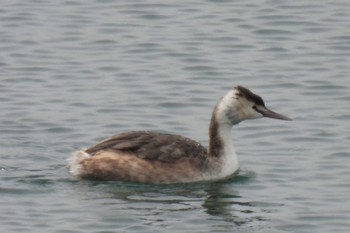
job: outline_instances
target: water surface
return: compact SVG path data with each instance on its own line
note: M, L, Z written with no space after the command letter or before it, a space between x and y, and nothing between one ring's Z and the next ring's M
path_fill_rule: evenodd
M16 1L1 2L0 19L0 149L0 220L3 232L271 232L349 232L350 194L349 110L350 92L349 70L350 59L350 4L346 1L289 2L277 1L145 1L138 0L125 2L104 0L84 1ZM105 137L122 131L139 129L164 131L187 136L207 145L207 126L213 106L218 98L234 85L245 85L263 97L268 107L294 118L293 123L265 119L240 123L233 131L237 153L241 163L241 170L237 176L221 182L156 186L114 182L80 181L69 175L64 167L65 161L72 151L89 145Z

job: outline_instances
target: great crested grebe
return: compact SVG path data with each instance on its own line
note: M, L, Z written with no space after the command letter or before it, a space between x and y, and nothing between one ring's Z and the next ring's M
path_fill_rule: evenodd
M68 161L69 173L82 178L95 178L103 180L114 180L147 183L162 184L191 182L222 179L233 175L239 168L238 159L234 149L231 132L232 126L244 120L266 117L283 120L291 120L290 118L267 109L262 98L241 85L232 89L221 98L214 107L209 127L209 145L208 149L192 139L176 135L147 131L131 131L112 136L95 145L83 150L76 151Z

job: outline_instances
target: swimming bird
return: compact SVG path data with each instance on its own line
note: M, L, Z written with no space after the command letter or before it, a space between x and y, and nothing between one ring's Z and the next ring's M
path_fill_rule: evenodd
M88 178L158 184L181 183L224 179L233 175L239 168L239 162L233 146L231 131L232 127L244 120L266 117L283 120L291 120L290 118L272 111L267 108L262 98L243 86L236 86L226 93L216 104L212 113L209 129L209 145L207 149L199 143L189 138L177 135L148 131L134 131L121 133L110 137L86 149L77 151L67 160L70 173L81 178Z

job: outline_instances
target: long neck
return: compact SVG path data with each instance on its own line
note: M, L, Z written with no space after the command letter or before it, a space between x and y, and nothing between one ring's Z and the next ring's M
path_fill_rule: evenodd
M209 156L219 158L231 153L234 153L234 149L232 140L232 136L231 132L232 126L231 124L219 124L219 123L216 118L215 111L212 116L212 117L209 128L209 149L208 147Z
M213 161L215 178L223 178L231 175L238 170L239 164L237 156L235 152L233 144L231 131L232 127L232 124L219 124L217 120L214 111L211 121L209 129L209 147L208 149L209 159Z
M209 159L212 163L216 174L216 178L221 178L226 177L234 173L239 168L239 164L237 156L234 149L231 131L233 125L238 124L240 120L238 113L235 109L232 104L232 100L234 99L234 92L230 91L218 101L213 111L211 120L209 128L209 144L208 153Z

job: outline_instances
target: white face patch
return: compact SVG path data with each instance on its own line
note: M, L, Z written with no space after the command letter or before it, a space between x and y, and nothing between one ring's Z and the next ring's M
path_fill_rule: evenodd
M243 121L241 120L255 119L262 118L263 116L262 114L258 112L254 109L255 103L246 99L246 98L238 96L238 97L235 102L235 105L239 115L240 120Z
M217 109L216 115L217 119L220 123L224 123L233 125L238 123L244 120L261 118L264 116L258 112L254 110L255 103L247 99L239 94L238 90L234 89L230 91L222 98L218 104Z

